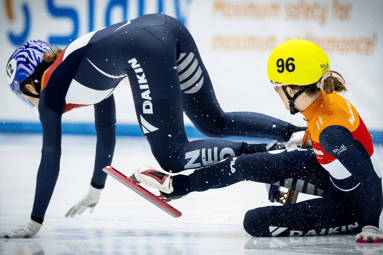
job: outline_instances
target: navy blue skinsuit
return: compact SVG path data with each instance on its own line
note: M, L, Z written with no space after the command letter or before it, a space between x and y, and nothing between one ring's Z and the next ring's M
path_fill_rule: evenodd
M253 153L264 149L250 144L214 139L188 141L184 130L183 111L201 132L209 136L218 137L238 136L253 137L265 137L281 141L287 141L292 133L300 129L290 124L262 114L245 112L225 113L220 107L215 95L209 76L200 56L193 38L185 27L175 19L161 14L154 14L140 17L130 21L122 22L88 34L71 43L45 73L42 78L43 89L40 96L39 110L43 131L43 145L41 163L39 169L32 218L38 222L42 222L58 177L61 152L61 120L62 114L74 108L94 104L97 136L96 158L91 185L96 188L104 188L106 175L101 168L111 164L115 143L115 107L113 91L122 79L128 77L132 91L137 117L142 130L150 144L153 154L163 169L172 172L178 172L186 169L206 166L229 156Z

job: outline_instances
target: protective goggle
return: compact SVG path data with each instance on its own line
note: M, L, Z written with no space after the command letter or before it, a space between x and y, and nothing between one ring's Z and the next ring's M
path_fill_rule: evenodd
M270 80L271 84L275 86L276 87L284 86L289 85L291 84L285 84L277 82Z
M270 80L271 84L274 85L274 89L277 93L278 90L278 87L285 86L289 84L284 84Z
M270 80L271 84L275 86L275 87L288 86L286 85L299 86L304 86L313 85L311 84L304 84L300 85L294 84L286 84L277 82ZM315 84L314 82L313 84Z

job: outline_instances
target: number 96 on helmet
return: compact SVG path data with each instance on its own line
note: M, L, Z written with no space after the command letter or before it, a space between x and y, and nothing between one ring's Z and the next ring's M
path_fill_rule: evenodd
M279 83L282 85L300 85L300 86L312 84L318 82L323 75L330 70L330 62L325 52L316 44L306 40L298 39L294 39L285 42L276 47L270 55L267 66L267 71L268 77L271 81Z

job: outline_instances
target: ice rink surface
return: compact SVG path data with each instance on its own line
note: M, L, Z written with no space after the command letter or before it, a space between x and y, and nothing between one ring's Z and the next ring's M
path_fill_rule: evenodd
M63 142L60 175L41 230L35 237L27 239L0 240L0 254L40 254L162 254L174 255L201 254L242 254L246 255L263 254L383 254L383 245L357 245L353 236L326 236L279 238L254 238L246 234L242 226L243 217L247 210L257 207L269 205L264 184L249 182L242 182L226 188L199 193L193 193L179 200L171 201L172 205L184 214L181 218L173 218L145 200L112 178L108 179L100 201L92 215L87 211L82 215L71 218L65 218L65 213L84 196L88 189L93 168L96 138L91 136L63 136ZM0 233L25 226L29 220L32 207L37 170L39 164L42 139L40 135L20 135L0 134ZM144 138L133 138L117 137L117 142L113 166L125 174L130 175L135 168L145 164L154 167L159 167L152 155L148 144ZM383 147L376 147L381 163L383 163Z

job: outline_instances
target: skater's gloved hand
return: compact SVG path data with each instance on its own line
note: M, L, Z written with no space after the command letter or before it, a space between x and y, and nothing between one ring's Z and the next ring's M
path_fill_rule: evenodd
M366 226L362 228L362 232L356 235L356 242L359 243L366 243L371 242L376 243L383 242L383 235L379 234L379 230L377 227L369 225Z
M0 236L0 238L24 238L33 237L40 229L42 225L32 220L30 220L26 227L7 233L2 233Z
M294 132L291 136L290 140L288 141L287 146L288 148L294 145L298 146L296 147L301 147L303 139L304 139L305 131L297 131L299 132ZM310 138L308 145L309 143L309 146L312 146L311 140Z
M93 213L95 207L99 201L101 195L102 189L97 189L91 186L88 192L79 202L69 209L65 216L66 217L70 216L73 217L78 213L78 215L80 215L88 208L90 208L90 213Z

